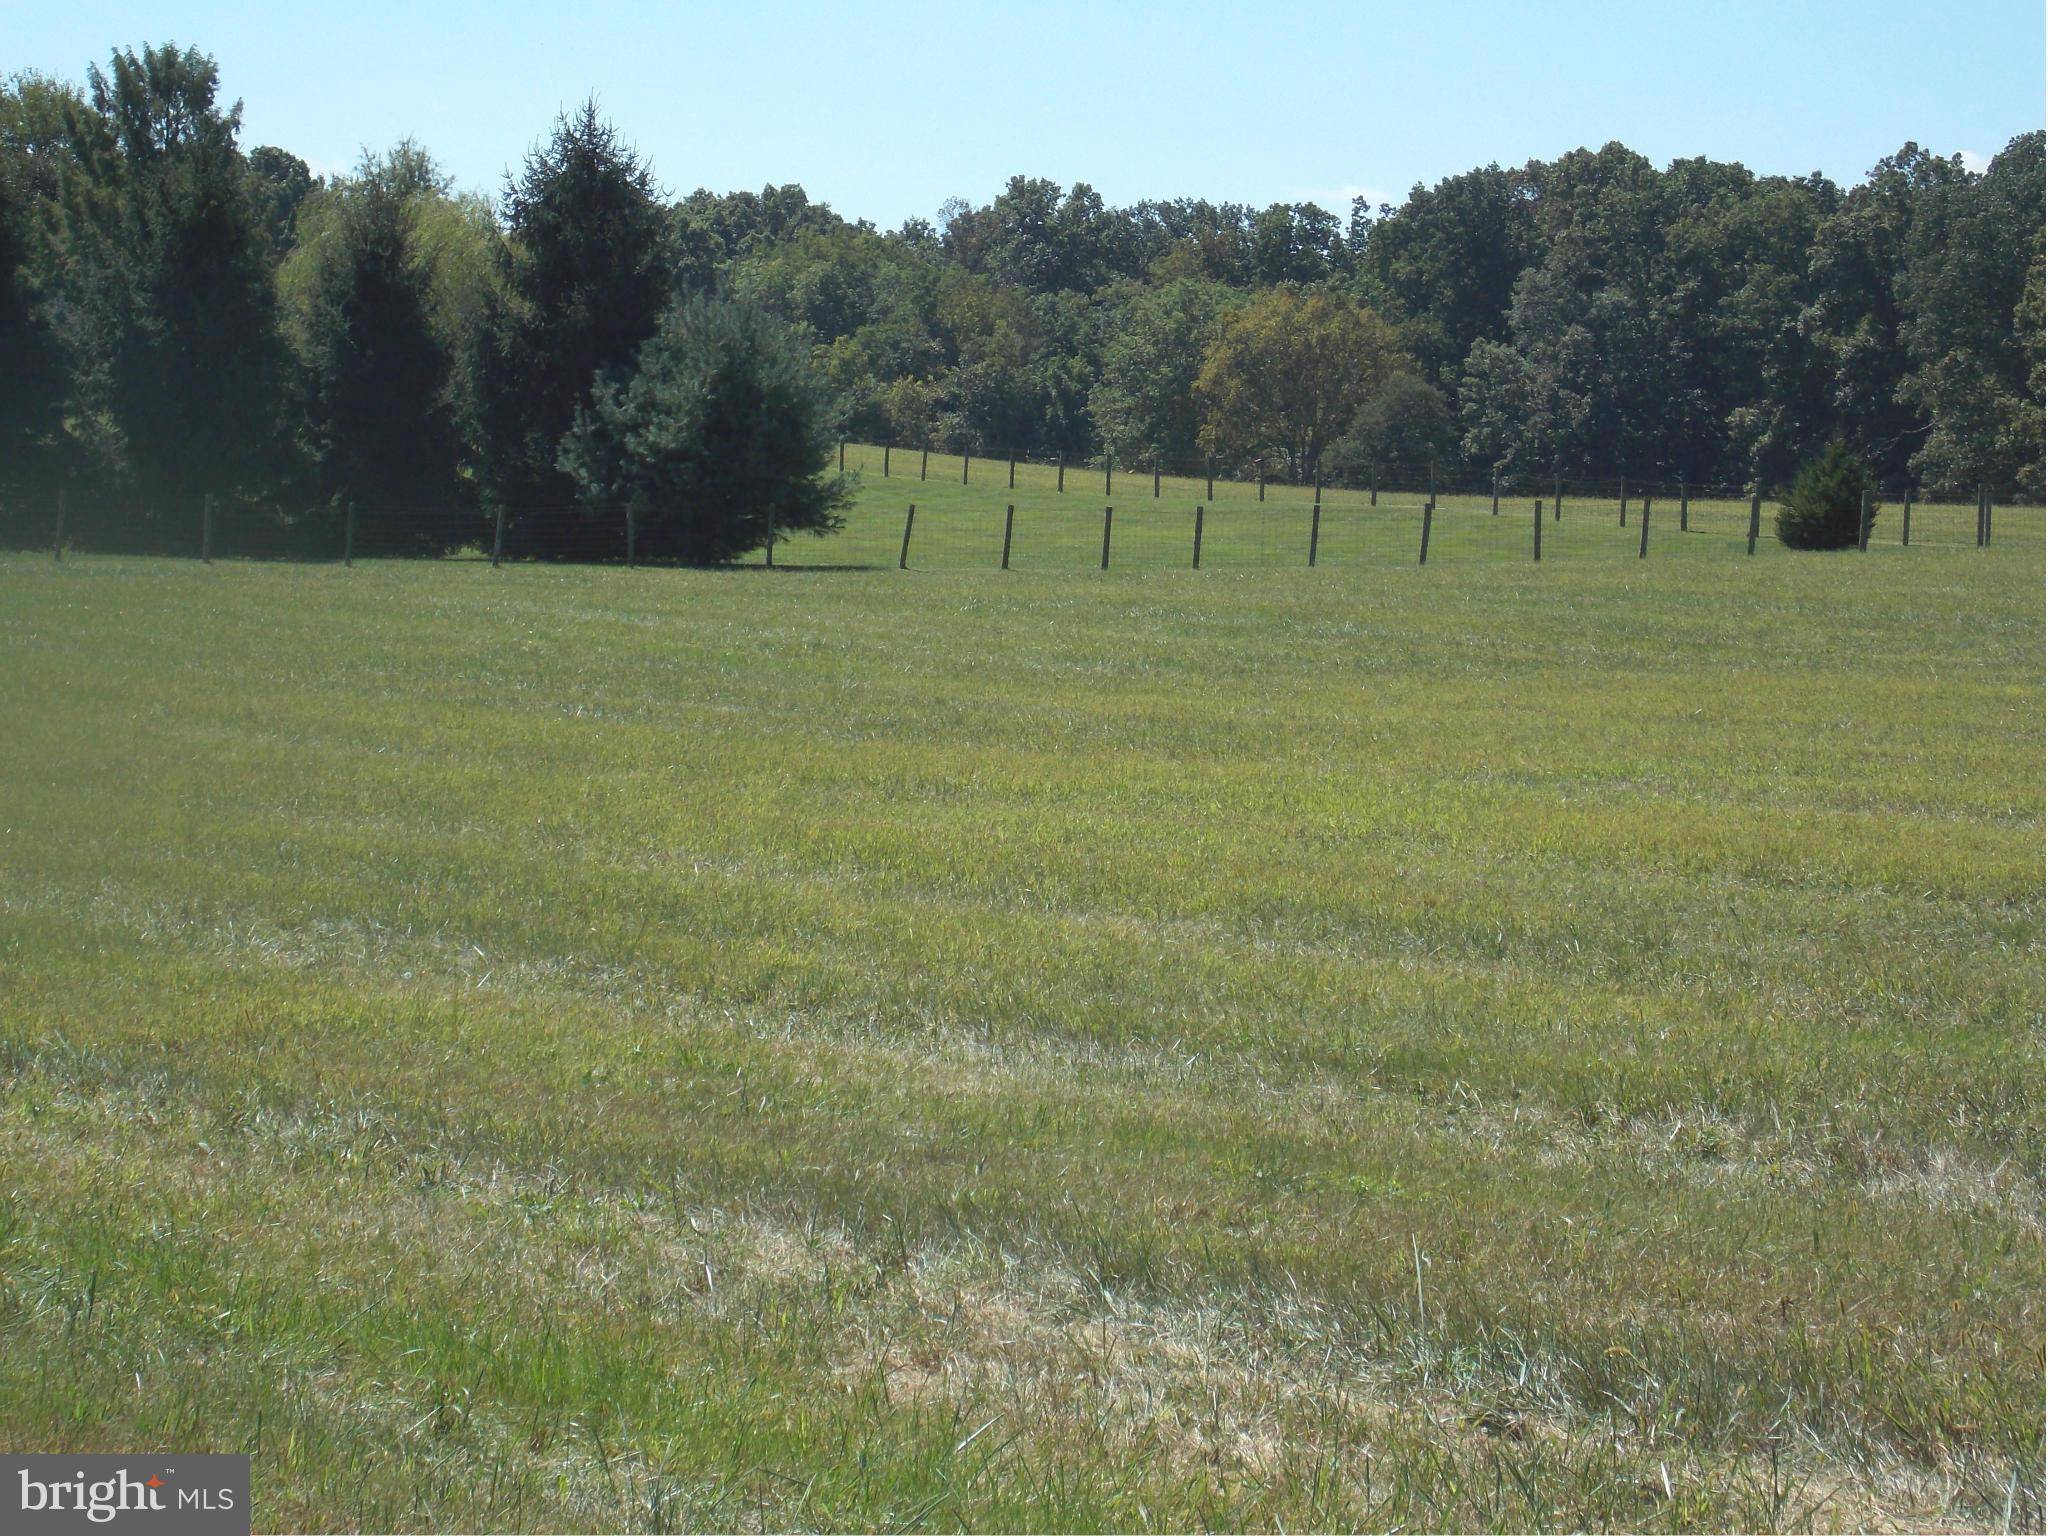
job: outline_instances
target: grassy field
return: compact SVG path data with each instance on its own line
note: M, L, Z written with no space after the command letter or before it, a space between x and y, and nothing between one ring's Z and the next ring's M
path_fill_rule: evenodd
M1802 557L1695 534L1730 558L1638 559L1611 506L1562 523L1587 558L1353 562L1318 568L1092 569L1085 513L1074 559L989 570L986 490L947 505L929 483L910 570L677 571L379 562L340 566L0 556L0 1446L253 1451L258 1528L1645 1527L2043 1526L2043 628L2041 515L2007 514L2001 544ZM778 559L895 566L903 489L871 477L853 529Z

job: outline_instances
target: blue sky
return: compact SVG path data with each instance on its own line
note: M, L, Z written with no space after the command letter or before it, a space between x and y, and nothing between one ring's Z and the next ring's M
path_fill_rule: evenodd
M1976 163L2045 120L2043 0L1664 3L1438 4L1021 4L905 0L892 4L421 4L376 0L321 7L189 0L176 4L14 6L0 41L0 72L30 68L75 79L117 44L197 43L221 62L226 95L245 99L245 145L280 143L326 171L413 134L466 186L491 190L560 109L593 92L673 193L796 181L846 214L890 227L958 195L984 202L1015 172L1090 182L1112 203L1186 194L1255 202L1312 198L1341 213L1354 192L1397 202L1410 186L1494 160L1508 165L1618 138L1659 162L1700 153L1770 172L1822 171L1847 183L1909 138Z

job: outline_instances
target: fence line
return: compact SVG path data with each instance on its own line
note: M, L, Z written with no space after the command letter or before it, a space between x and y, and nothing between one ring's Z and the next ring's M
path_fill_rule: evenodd
M900 458L890 447L847 444L840 451L848 473L862 476L865 494L841 532L822 539L783 535L780 564L984 568L1349 567L1397 559L1416 564L1491 560L1570 561L1592 557L1646 560L1714 553L1757 553L1768 494L1760 488L1615 476L1612 480L1513 470L1451 477L1434 464L1375 466L1363 483L1246 481L1170 475L1163 464L1120 481L1113 464L1103 467L1104 483L1123 494L1095 499L1062 490L1065 462L1036 466L1019 454L992 461L963 454L957 483L949 472L934 482L922 451L916 506L885 501L873 469ZM495 513L473 508L342 505L310 509L288 523L209 494L186 516L148 519L141 553L330 559L352 566L358 558L469 557L499 563L534 558L623 564L675 563L687 556L671 524L626 510L564 506ZM1927 500L1915 486L1871 491L1858 541L1860 547L1974 548L2042 538L2040 510L2011 524L1998 517L1988 487L1970 503ZM56 557L101 543L60 489L41 528L0 525L0 545L45 549ZM1532 506L1533 524L1503 514L1516 505ZM778 564L777 547L756 548L761 563Z

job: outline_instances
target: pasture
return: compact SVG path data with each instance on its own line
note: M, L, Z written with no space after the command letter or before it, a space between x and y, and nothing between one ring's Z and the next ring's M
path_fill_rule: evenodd
M1720 531L1636 546L1608 503L1567 509L1555 556L1456 559L1462 506L1441 552L1301 564L1174 555L1093 570L1101 487L1075 488L1073 548L992 570L1005 487L944 486L937 457L922 495L871 474L847 534L781 548L778 571L0 556L0 1442L12 1448L250 1450L260 1528L2042 1527L2042 545L2039 515L2006 511L1995 547L1940 546L1800 557ZM893 570L907 500L932 538Z

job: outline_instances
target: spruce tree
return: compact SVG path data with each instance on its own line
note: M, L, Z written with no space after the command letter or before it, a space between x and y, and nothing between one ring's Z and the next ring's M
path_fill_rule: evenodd
M622 528L628 510L636 517L641 555L696 564L720 562L794 532L827 533L840 527L848 486L832 469L839 430L839 406L801 337L765 310L701 296L674 307L640 354L638 370L627 383L601 382L562 448L561 463L593 515Z
M501 283L484 321L471 384L486 492L508 512L510 545L521 554L572 554L589 545L565 516L577 506L577 486L556 464L563 440L600 379L628 375L639 348L654 332L669 292L668 223L650 171L588 101L577 112L559 119L548 142L532 151L504 196Z

